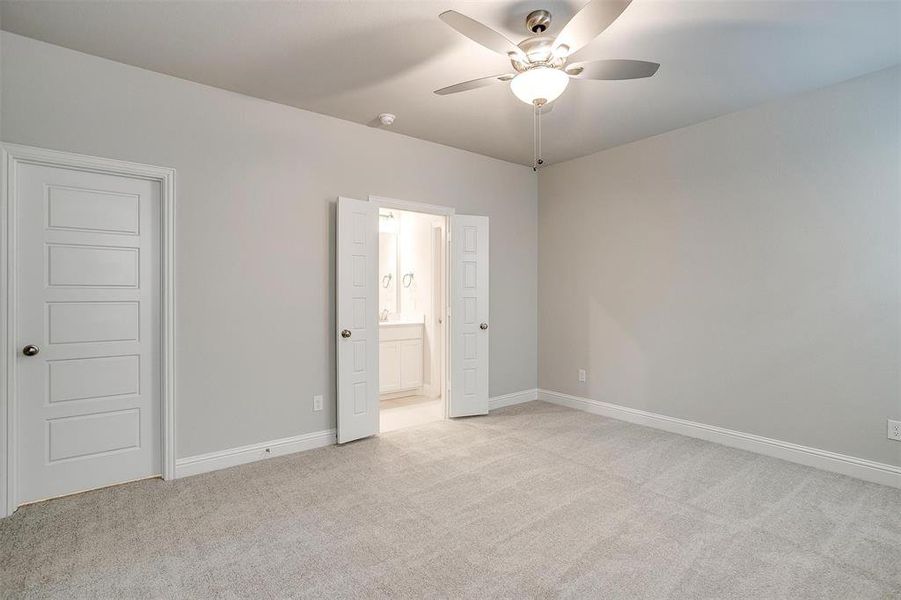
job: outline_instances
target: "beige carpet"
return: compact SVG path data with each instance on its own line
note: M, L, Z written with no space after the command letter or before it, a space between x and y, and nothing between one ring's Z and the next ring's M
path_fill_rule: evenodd
M4 597L21 598L530 598L901 598L901 491L543 403L534 402L493 412L490 416L434 423L339 447L331 447L171 482L150 480L27 507L0 523L0 588Z

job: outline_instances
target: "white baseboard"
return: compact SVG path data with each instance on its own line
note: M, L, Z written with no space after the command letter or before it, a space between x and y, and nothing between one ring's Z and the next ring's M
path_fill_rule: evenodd
M412 396L430 396L430 394L425 387L420 387L401 391L381 393L379 395L379 400L390 400L409 397Z
M184 458L176 460L175 478L179 478L204 473L274 457L336 444L336 429L328 430L265 442ZM539 396L536 388L495 397L489 399L489 409L493 410L505 406L536 400Z
M176 460L175 477L179 478L217 470L265 459L336 444L336 429L330 429L311 433L214 452Z
M507 406L537 400L539 391L534 388L489 398L489 410L493 410Z
M630 422L757 453L901 489L901 467L886 464L737 431L589 399L547 390L538 389L538 399L595 414Z

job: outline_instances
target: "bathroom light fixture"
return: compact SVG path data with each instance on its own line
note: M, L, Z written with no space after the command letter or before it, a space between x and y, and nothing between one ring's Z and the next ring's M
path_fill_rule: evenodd
M397 233L397 221L392 213L379 214L379 233Z

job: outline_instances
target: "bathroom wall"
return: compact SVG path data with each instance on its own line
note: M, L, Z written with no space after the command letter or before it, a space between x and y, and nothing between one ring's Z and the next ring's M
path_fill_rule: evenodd
M403 227L409 231L409 251L401 255L402 273L412 272L414 276L412 285L408 288L402 288L402 310L422 314L424 319L424 338L423 379L427 392L431 390L431 395L436 396L438 392L433 371L433 357L440 354L435 333L436 326L434 273L435 259L432 244L433 226L444 223L444 218L431 215L412 213L403 213ZM403 295L404 291L409 293L409 302Z

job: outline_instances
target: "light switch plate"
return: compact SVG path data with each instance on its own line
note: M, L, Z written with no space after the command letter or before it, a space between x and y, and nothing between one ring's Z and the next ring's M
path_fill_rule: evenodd
M579 382L586 382L587 380L587 373L585 369L579 369L578 374L578 378Z
M888 428L887 435L888 439L894 440L901 441L901 421L888 419Z
M321 411L323 408L323 395L313 395L313 411Z

